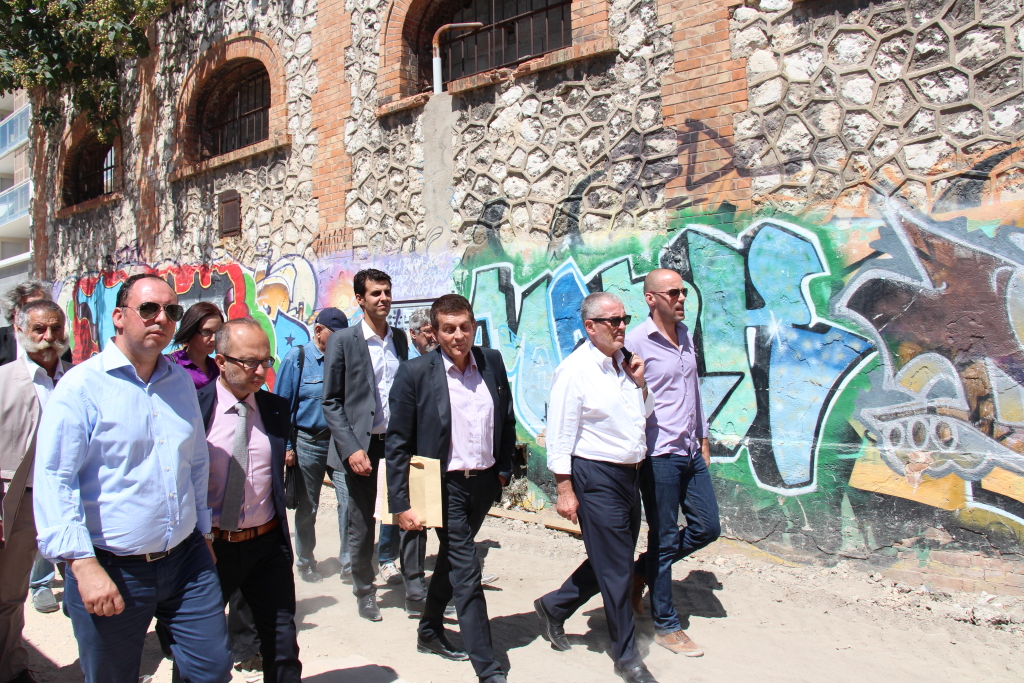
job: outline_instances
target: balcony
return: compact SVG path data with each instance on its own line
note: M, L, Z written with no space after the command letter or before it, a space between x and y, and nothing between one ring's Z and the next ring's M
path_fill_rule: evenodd
M12 237L25 238L29 237L29 211L31 200L31 184L28 180L0 193L0 237Z
M28 140L28 132L31 122L31 107L27 105L0 122L0 159L19 147Z

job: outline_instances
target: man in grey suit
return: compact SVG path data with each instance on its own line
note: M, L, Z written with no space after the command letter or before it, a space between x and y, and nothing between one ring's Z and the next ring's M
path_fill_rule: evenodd
M330 335L325 352L323 388L323 412L332 436L327 466L344 472L349 494L349 543L351 555L353 592L356 596L359 616L372 621L380 621L382 617L376 602L373 561L378 468L384 453L384 439L390 416L388 397L399 363L408 359L408 341L403 331L389 326L387 322L392 300L390 276L380 270L366 269L356 274L352 283L356 299L363 313L361 322Z
M33 512L32 485L36 430L41 412L55 384L71 366L59 358L68 348L65 317L60 307L50 300L35 300L21 305L13 323L18 343L17 357L0 368L0 442L5 445L0 451L0 473L5 491L2 503L3 546L0 550L0 683L31 683L35 680L27 668L27 652L22 643L23 611L29 588L29 577L36 551L36 532Z

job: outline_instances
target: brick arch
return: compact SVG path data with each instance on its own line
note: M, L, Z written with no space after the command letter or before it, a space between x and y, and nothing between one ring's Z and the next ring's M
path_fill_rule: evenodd
M95 130L84 114L80 114L64 132L58 149L56 187L55 196L59 198L58 219L73 209L85 209L109 201L110 197L99 197L72 204L66 203L66 193L68 180L73 170L68 166L77 160L83 144L90 142L95 134ZM115 152L114 186L116 195L121 191L124 175L124 164L122 138L119 133L112 142Z
M419 34L419 30L407 30L406 26L419 27L437 5L444 4L445 0L392 0L384 20L385 28L384 40L381 49L381 64L377 78L378 105L384 105L420 94L417 85L419 70L419 49L428 49L431 36L427 36L427 48L412 44L409 38ZM571 4L572 45L576 46L605 37L608 31L608 10L609 0L573 0Z
M232 61L242 59L254 59L261 62L269 74L271 90L271 106L269 114L269 141L282 141L287 139L287 105L285 99L286 90L283 60L277 47L270 38L260 32L250 31L234 34L211 46L186 75L175 109L176 146L173 169L177 170L199 163L199 155L197 129L198 123L196 115L200 97L205 87L223 66Z

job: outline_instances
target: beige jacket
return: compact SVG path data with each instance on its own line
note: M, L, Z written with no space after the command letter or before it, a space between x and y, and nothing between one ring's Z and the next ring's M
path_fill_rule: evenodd
M36 432L40 416L39 400L24 360L20 357L0 367L0 476L4 481L5 492L2 503L2 517L4 528L4 538L9 538L8 533L13 523L26 487L31 485L35 451ZM62 361L65 373L72 365Z

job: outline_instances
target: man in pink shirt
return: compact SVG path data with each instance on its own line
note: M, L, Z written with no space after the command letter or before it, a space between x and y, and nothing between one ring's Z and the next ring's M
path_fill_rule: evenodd
M410 505L408 490L409 459L414 455L441 459L444 526L436 530L440 545L418 632L417 650L458 661L470 660L481 683L505 683L506 677L494 657L484 593L481 584L481 566L474 540L490 508L511 476L516 433L512 397L502 356L499 351L473 346L476 323L470 302L460 295L450 294L438 298L431 307L431 324L437 336L440 348L400 365L389 395L391 415L385 443L390 511L396 513L402 531L420 530L422 522ZM465 651L448 641L443 625L445 607L453 595Z
M220 370L220 379L200 389L198 397L206 428L210 462L208 502L212 511L213 530L206 538L214 554L225 600L239 589L250 606L260 641L265 683L299 683L301 671L294 618L296 604L292 563L293 559L285 512L283 473L290 407L286 400L261 388L273 361L266 333L254 319L247 318L227 321L216 333L216 362Z

